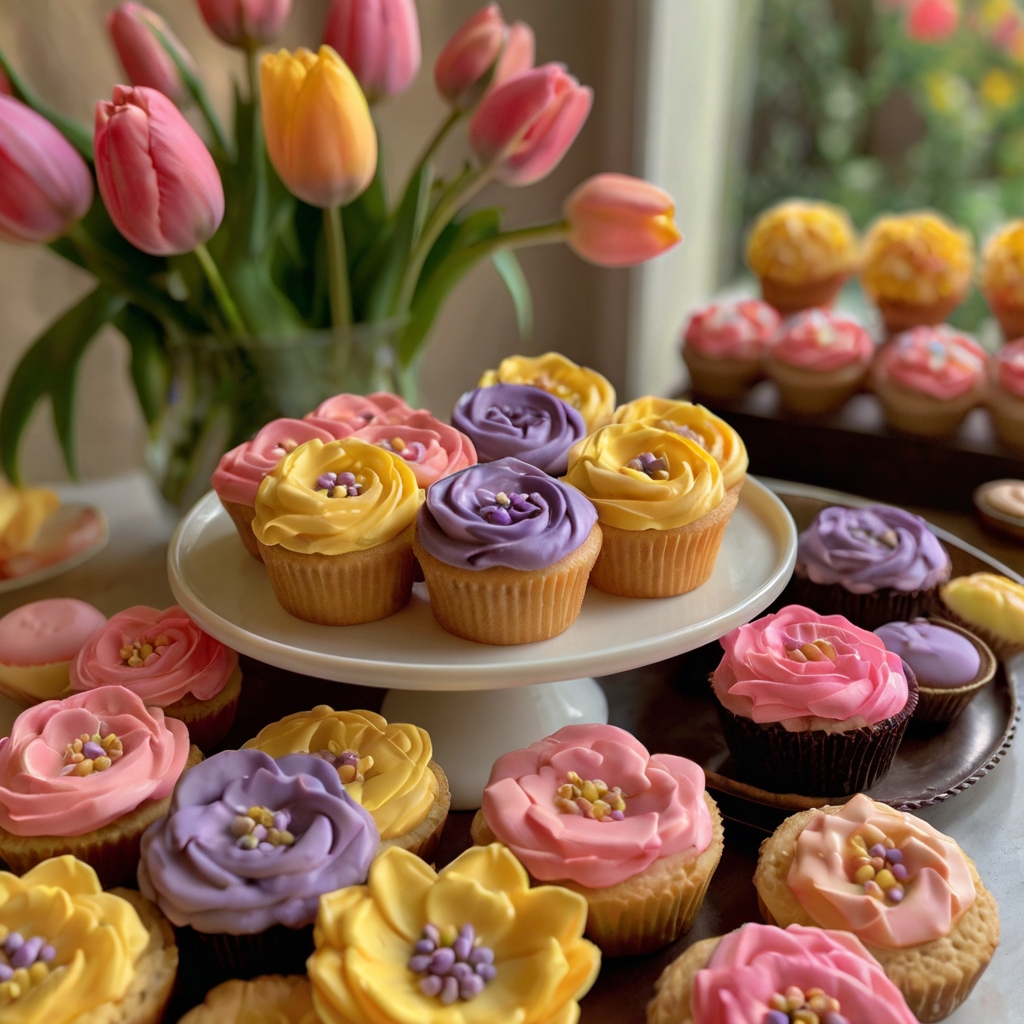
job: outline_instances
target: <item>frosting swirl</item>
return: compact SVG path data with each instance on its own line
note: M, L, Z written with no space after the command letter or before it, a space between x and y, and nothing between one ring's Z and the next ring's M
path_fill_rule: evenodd
M1024 305L1024 220L1017 219L1003 226L985 244L979 284L989 302L998 305Z
M790 731L822 730L832 732L848 731L881 722L899 713L908 701L909 689L899 656L888 651L877 636L856 626L840 615L822 616L806 607L791 605L731 631L719 641L726 653L711 677L715 695L729 711L759 723L778 723Z
M45 521L58 507L60 503L57 494L51 490L42 488L17 488L0 478L0 562L12 558L33 545Z
M427 817L438 796L437 778L429 767L432 756L432 744L427 731L410 724L389 723L380 715L367 711L336 711L324 704L309 711L292 714L263 728L256 737L246 742L243 749L257 748L275 758L294 753L340 755L344 752L353 752L372 762L363 775L345 783L345 789L352 798L370 813L383 842L411 832Z
M975 887L966 859L955 842L924 821L857 794L836 813L815 812L797 838L796 851L787 876L788 887L814 921L824 927L850 931L866 944L889 949L910 947L944 937L975 901ZM856 834L865 839L880 834L894 842L906 872L905 896L895 904L871 896L850 875L850 841Z
M315 920L320 895L363 883L380 841L371 816L346 793L334 768L323 760L300 753L275 760L259 750L229 750L215 755L186 772L175 790L168 816L154 823L143 836L138 881L144 896L155 901L175 926L189 925L201 932L248 934L261 932L277 924L299 929ZM265 827L253 812L270 814L274 824Z
M786 319L781 325L771 350L772 357L792 366L817 372L831 372L857 362L868 363L874 352L874 343L865 328L853 318L827 310L814 308L806 310Z
M0 739L0 826L17 836L79 836L104 827L148 801L163 800L172 790L184 768L189 752L188 730L183 723L166 718L159 708L147 708L139 696L121 687L103 687L56 701L46 701L27 710L17 717L10 736ZM85 733L90 736L114 734L124 753L105 768L82 775L68 773L65 758L67 745Z
M822 510L798 539L797 571L817 584L839 584L852 593L865 594L888 588L906 592L928 590L942 583L949 575L950 561L946 550L923 519L901 509L887 506L856 508L833 506Z
M401 423L415 411L399 396L386 392L377 392L366 396L348 393L342 393L326 400L303 418L307 420L330 420L345 423L356 429L371 423Z
M831 204L800 199L793 199L778 204L763 212L754 223L747 242L747 263L754 275L792 284L823 280L842 274L848 274L855 269L858 258L858 243L855 229L846 211Z
M982 501L996 511L1009 516L1024 518L1024 481L1007 480L986 488L981 495Z
M944 602L954 613L969 623L990 631L998 637L1016 644L1024 644L1024 587L1004 576L988 573L976 573L971 575L955 578L942 588L941 595Z
M981 656L977 647L962 634L924 619L911 622L893 622L882 626L874 631L888 650L898 655L911 669L921 686L955 688L967 685L977 678L981 667Z
M757 359L770 347L780 322L780 316L773 307L758 299L743 299L738 301L715 303L702 307L691 315L684 332L685 345L699 354L712 359Z
M307 977L294 976L264 975L249 981L232 979L217 986L207 993L204 1003L188 1012L180 1019L179 1024L320 1024L312 1003L312 990Z
M253 530L258 540L268 546L280 544L289 551L335 555L363 549L392 539L412 522L423 495L407 462L378 446L352 437L326 444L314 439L289 453L265 479L258 492ZM359 493L342 497L322 486L322 479L327 474L352 474L360 487Z
M189 694L201 701L211 699L225 687L238 666L238 654L198 628L181 607L173 606L163 611L145 606L136 606L116 614L82 646L69 669L72 691L85 691L107 686L122 686L137 694L148 706L167 707Z
M942 400L949 400L966 394L983 381L987 362L986 352L970 337L945 324L934 327L918 326L899 335L879 350L876 367L878 373L888 374L897 384Z
M1000 387L1012 394L1024 398L1024 339L1020 339L1004 346L997 353L995 357L996 378Z
M593 505L577 490L516 459L508 458L468 468L431 486L417 522L418 540L430 554L449 565L482 570L500 566L525 571L545 568L556 563L585 542L598 518Z
M483 796L482 811L495 837L507 844L534 877L544 882L568 879L592 889L613 886L642 872L658 859L691 850L696 857L709 847L712 836L712 822L704 796L704 772L689 759L665 754L653 755L628 732L610 725L571 725L523 749L500 756L494 765ZM566 811L558 801L559 791L573 773L581 780L603 780L607 787L620 789L625 807L622 818L609 821Z
M642 422L612 424L595 432L572 452L571 464L565 479L589 498L597 508L599 521L624 530L671 529L687 525L718 507L724 498L725 489L719 464L702 446L673 430L662 430ZM665 460L667 467L665 479L654 479L645 472L631 467L629 463L648 453Z

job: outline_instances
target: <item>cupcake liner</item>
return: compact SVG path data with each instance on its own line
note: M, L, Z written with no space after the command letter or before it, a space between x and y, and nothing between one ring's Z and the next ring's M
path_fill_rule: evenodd
M847 273L840 273L821 280L797 284L786 283L770 278L761 278L760 281L763 300L776 309L781 315L787 316L813 307L830 308L836 296L849 276Z
M988 394L988 408L999 436L1004 442L1019 447L1024 447L1024 398L1005 391L996 385L992 385Z
M891 335L919 326L933 326L943 323L954 309L962 303L965 296L961 293L957 293L937 302L925 305L877 297L874 301L881 315L887 331Z
M602 550L604 528L595 524L587 538L578 548L544 570L524 571L501 567L473 570L449 565L434 557L416 539L415 552L424 572L433 615L444 630L466 640L495 645L516 645L544 640L566 631L578 617L591 569Z
M1005 343L1009 343L1024 336L1024 308L1011 304L989 299L988 304L993 314L999 322L1003 335Z
M220 498L221 503L235 525L238 535L249 554L258 561L263 561L258 542L252 529L252 524L255 518L255 507L225 500L224 498Z
M1006 662L1024 651L1024 645L1017 644L998 635L992 631L978 624L967 621L945 604L939 592L935 598L934 606L938 614L942 618L981 639L991 650L1000 661Z
M868 371L868 363L859 361L831 371L824 372L793 366L769 355L766 361L766 373L776 383L784 406L792 412L807 415L821 415L839 408L862 387Z
M731 400L741 398L752 385L763 375L760 358L754 357L745 359L733 358L711 358L693 350L689 345L682 348L682 356L690 374L692 389L695 393L719 400Z
M183 722L188 729L190 740L205 754L210 752L224 740L234 721L241 690L242 673L237 666L223 689L208 700L201 701L189 694L163 709L166 716Z
M960 634L973 643L980 655L981 663L977 677L969 684L959 687L931 687L919 684L919 701L913 717L914 723L948 724L958 717L966 707L991 681L995 674L998 664L994 654L985 642L969 630L949 621L932 617L930 622Z
M156 907L136 891L128 889L115 889L112 894L130 903L138 914L143 925L149 933L149 944L136 962L132 979L127 990L116 1005L116 1016L103 1016L104 1007L98 1011L104 1021L111 1020L121 1024L160 1024L173 990L179 966L179 953L172 928Z
M601 591L621 596L639 598L669 597L689 592L706 582L712 573L726 528L738 502L739 488L728 490L718 507L690 524L670 530L625 530L602 524L604 542L590 577L591 584Z
M443 771L437 763L431 760L428 766L436 777L438 784L438 793L434 804L424 821L404 835L381 842L378 855L390 846L398 846L420 857L429 863L433 857L439 842L450 809L451 797L448 780Z
M964 395L949 399L939 399L901 385L891 379L876 374L873 383L874 390L883 408L886 420L889 425L904 432L922 436L948 436L954 434L966 416L982 400L982 385L976 386Z
M275 596L284 609L297 618L316 624L338 626L377 621L396 613L408 603L411 595L414 557L412 547L414 524L410 524L392 539L363 550L337 555L292 552L278 545L259 545Z

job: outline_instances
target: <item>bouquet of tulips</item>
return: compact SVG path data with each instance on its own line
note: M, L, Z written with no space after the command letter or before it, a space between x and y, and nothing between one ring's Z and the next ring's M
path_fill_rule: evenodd
M36 339L15 370L0 409L0 453L7 476L18 482L18 442L37 402L48 395L68 468L74 472L73 409L77 366L101 326L115 324L131 346L131 377L152 435L152 466L173 503L190 498L220 454L276 415L301 414L332 391L390 389L411 397L419 355L438 311L455 284L480 260L491 259L509 288L523 332L530 330L530 291L513 252L519 246L566 241L582 258L607 266L635 265L678 242L671 198L657 187L622 175L601 174L581 183L552 222L505 230L498 208L466 210L471 199L491 180L516 188L540 181L558 164L588 117L593 94L557 63L534 67L534 36L526 24L507 25L496 3L488 5L459 29L437 58L433 78L450 111L424 149L395 205L389 205L371 106L405 91L418 73L421 55L415 0L333 0L320 49L260 54L290 14L291 0L197 0L208 27L223 41L244 51L249 81L236 89L233 133L226 132L211 104L194 60L161 17L138 3L124 3L108 16L108 29L131 85L119 85L96 106L94 134L47 106L0 52L0 182L0 237L44 245L92 273L96 286ZM447 172L435 160L445 137L465 123L474 160ZM181 113L191 103L198 109L201 135Z

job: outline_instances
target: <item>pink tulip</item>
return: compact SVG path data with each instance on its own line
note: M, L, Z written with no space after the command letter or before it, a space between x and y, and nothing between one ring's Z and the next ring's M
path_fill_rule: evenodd
M152 30L157 29L175 50L186 64L195 69L195 62L180 40L176 37L162 17L141 4L127 1L107 16L107 28L126 73L134 85L155 88L180 106L188 99L188 91L175 63Z
M476 87L492 68L502 52L508 29L497 3L490 3L462 25L443 48L436 61L434 69L435 84L442 97L454 106L461 107L472 105Z
M292 0L197 0L201 13L211 31L229 45L245 48L270 42L277 36L291 12Z
M920 42L933 43L943 41L955 33L959 23L960 12L957 0L918 0L908 11L906 22L906 30L909 37Z
M333 48L349 66L369 100L398 95L408 88L418 73L421 59L421 47L418 18L414 0L334 0L328 15L323 42Z
M557 166L583 126L592 105L593 93L589 87L583 87L558 64L549 64L520 73L487 94L480 104L469 125L469 139L476 154L484 166L496 166L495 177L507 185L529 185L543 178Z
M533 29L524 22L515 22L509 28L505 46L494 68L491 80L491 89L495 88L515 75L532 68L535 60L535 37Z
M114 86L112 102L99 101L95 118L95 165L101 196L116 227L134 246L152 255L167 256L189 252L209 239L218 228L224 216L224 193L218 171L204 143L169 99L153 88Z
M92 177L82 157L50 122L14 98L0 94L0 237L10 241L46 243L62 235L88 211L93 197Z

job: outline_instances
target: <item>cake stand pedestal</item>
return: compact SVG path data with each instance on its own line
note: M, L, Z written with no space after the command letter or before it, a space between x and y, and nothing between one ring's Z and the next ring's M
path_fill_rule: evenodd
M180 524L168 548L168 580L179 603L202 628L235 650L274 666L328 680L389 688L382 713L390 720L415 722L430 732L437 762L443 767L451 783L454 809L475 809L495 758L571 724L607 721L607 703L593 677L629 670L672 657L713 641L762 612L782 590L791 575L796 553L796 528L782 501L756 480L748 479L728 528L711 579L691 594L660 600L625 599L588 589L580 616L568 631L550 640L511 648L475 644L445 633L432 617L425 585L417 584L408 607L380 622L348 627L322 627L293 618L278 605L262 564L247 554L214 492L203 497Z

